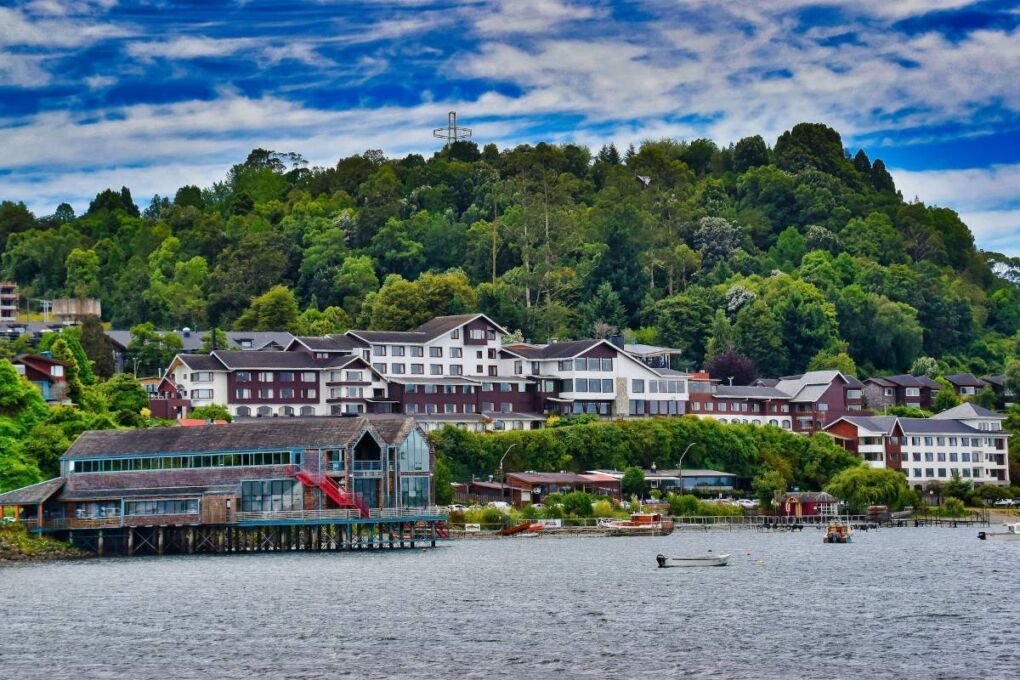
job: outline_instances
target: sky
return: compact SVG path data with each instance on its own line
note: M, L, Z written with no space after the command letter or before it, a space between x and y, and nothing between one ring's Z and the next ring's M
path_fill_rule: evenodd
M23 201L39 215L51 214L62 200L80 210L103 188L127 185L142 206L153 194L172 195L181 184L211 185L256 147L300 153L313 165L333 165L340 157L379 148L391 157L437 150L432 128L444 125L450 109L474 132L474 141L504 146L542 141L624 146L647 139L708 137L723 145L759 133L770 143L799 121L824 122L841 132L845 147L885 160L905 198L956 209L973 229L979 247L1020 257L1020 0L852 0L730 0L647 0L574 2L567 0L250 0L185 2L94 0L0 1L0 200Z

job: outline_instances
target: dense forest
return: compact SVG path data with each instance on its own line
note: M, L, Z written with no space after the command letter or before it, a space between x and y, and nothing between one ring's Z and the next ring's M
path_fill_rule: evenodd
M626 332L634 340L680 347L687 367L710 366L732 376L781 375L816 367L836 367L863 375L916 369L997 373L1020 354L1020 259L979 251L968 228L954 211L903 199L882 161L846 148L836 130L805 122L782 134L771 148L759 135L723 148L706 139L649 141L621 152L610 144L593 153L583 146L538 144L505 149L458 141L427 159L416 154L393 160L374 150L340 160L333 168L311 168L296 154L257 149L212 187L182 186L172 198L157 196L141 211L128 189L101 191L81 216L64 203L50 216L35 216L19 202L0 203L0 279L14 280L29 298L100 297L105 320L117 328L228 328L323 333L355 328L407 329L434 315L481 310L532 341Z

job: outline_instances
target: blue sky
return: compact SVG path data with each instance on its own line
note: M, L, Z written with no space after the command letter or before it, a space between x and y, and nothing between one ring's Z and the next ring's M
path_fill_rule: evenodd
M906 197L957 209L975 232L980 247L1020 255L1020 1L910 0L771 0L767 1L651 0L572 2L565 0L460 0L118 2L114 0L0 1L0 199L23 200L39 214L49 214L62 199L80 208L103 187L129 185L137 199L171 193L183 183L211 184L256 146L301 153L314 165L332 165L339 157L376 147L391 155L435 150L431 129L444 123L447 110L456 109L479 141L504 145L540 141L626 144L652 138L708 136L723 144L760 132L771 145L782 131L801 121L824 121L840 131L847 146L884 159Z

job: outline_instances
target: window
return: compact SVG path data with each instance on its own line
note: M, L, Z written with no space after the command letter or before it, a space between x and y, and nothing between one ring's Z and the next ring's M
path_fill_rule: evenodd
M294 399L295 395L295 390L292 388L281 388L279 391L279 395L281 399Z
M449 375L454 376L458 376L463 375L463 366L459 365L451 365L449 368Z
M573 379L566 379L562 381L561 392L574 392L574 383Z
M405 404L405 413L413 415L418 413L418 404Z
M401 363L395 363L391 365L391 372L397 375L401 375L405 373L405 364Z
M574 391L579 392L588 392L588 380L583 378L579 378L574 380L576 388Z
M469 332L470 339L475 340L483 340L485 337L483 329L471 329Z
M531 364L531 372L533 375L537 375L541 373L540 366L540 362L534 361Z
M251 389L245 388L240 388L235 391L237 399L251 399Z
M847 399L861 399L862 395L861 390L857 389L849 389L846 393Z
M696 401L691 403L692 410L695 411L700 411L701 409L701 403Z
M361 382L363 379L363 371L346 371L346 380L350 382Z
M963 468L962 471L962 477L967 478L971 477L971 472L970 468Z
M920 397L920 388L914 387L907 387L905 390L906 397Z
M601 360L601 370L607 372L612 372L613 368L613 358L605 358Z
M600 360L596 358L587 358L587 370L592 371L600 371Z
M444 412L448 414L456 414L456 405L454 404L446 403L444 406Z
M196 400L205 399L212 399L214 391L211 389L195 389L191 391L191 397Z
M499 392L511 392L513 389L513 383L499 383Z
M602 379L602 393L613 393L613 381L610 379Z
M463 354L462 348L458 347L451 347L449 357L457 359L462 358Z
M913 452L912 457L913 461L916 462L920 462L921 460L921 453L919 452Z
M294 382L295 378L294 372L287 371L278 373L277 377L278 381L283 382Z
M514 375L523 375L523 362L520 360L515 360L513 364Z
M190 379L194 382L210 382L213 380L213 376L212 372L196 372L191 374ZM56 368L63 368L61 367L53 367Z
M718 411L723 412L727 411L727 403L725 402L720 402L718 405Z
M418 393L418 385L414 384L407 384L404 388L405 393L407 394Z
M62 377L64 374L64 367L59 365L51 365L51 375L57 377Z
M451 331L450 336L451 339L459 339L460 337L460 329L458 328Z
M317 382L317 374L314 372L302 372L300 376L301 382Z
M947 468L938 468L938 477L943 478L947 476L946 469Z
M934 469L932 468L925 468L925 477L928 478L932 478L935 476L934 473Z
M387 372L385 363L373 363L372 365L375 370L383 375Z
M438 386L434 384L425 384L424 387L424 392L427 394L434 394L438 393Z
M964 462L970 462L971 458L971 456L969 452L962 452L961 455L961 461Z
M940 446L944 446L945 444L945 438L944 436L941 436L937 437L937 445Z
M508 402L501 402L500 405L500 413L508 413L512 412L512 403Z
M419 363L411 364L411 375L424 375L424 364Z
M256 379L260 382L272 382L274 378L273 372L259 372Z
M372 354L375 356L387 356L387 350L385 345L372 345Z
M705 405L705 410L710 412L714 410L714 403L712 402L706 402Z
M443 375L443 366L440 364L430 364L429 371L430 375Z
M587 366L587 361L583 358L579 358L574 360L574 369L577 370L582 371L586 370Z
M939 451L937 455L937 460L940 462L945 462L946 460L946 454L947 453Z
M199 499L176 499L174 500L142 501L131 501L125 502L124 511L125 516L156 515L197 515L199 511Z
M424 351L423 347L419 346L410 346L410 357L424 357Z
M487 335L486 333L487 340L491 341L495 341L496 339L496 335L495 331L490 329L491 330L487 330Z
M827 403L818 403L817 406L817 410L821 412L826 412L827 410Z
M949 455L949 461L952 462L958 462L958 453L956 452L950 452Z
M475 405L473 404L465 404L463 408L463 412L466 413L475 413Z
M304 391L305 398L312 399L317 399L317 389L311 388Z
M440 358L443 356L442 347L434 346L429 346L429 358Z
M235 378L236 382L251 382L251 373L247 371L239 371L235 373Z
M928 462L933 462L934 460L934 456L933 452L925 452L925 461Z
M645 389L645 381L642 379L632 379L632 392L636 394L639 393L644 393Z
M258 391L258 399L274 399L274 390L271 388L260 388Z
M934 443L934 438L929 436L925 436L927 437L924 437L924 445L927 446L932 446Z

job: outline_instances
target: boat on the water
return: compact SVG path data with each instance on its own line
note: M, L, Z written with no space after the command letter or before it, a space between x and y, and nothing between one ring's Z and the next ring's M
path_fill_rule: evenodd
M674 525L671 520L664 519L661 513L632 513L629 520L602 520L599 526L607 531L609 536L649 535L664 536L673 533Z
M728 554L714 554L710 552L703 555L688 557L669 557L659 554L656 558L659 568L678 567L703 567L726 566L730 555Z
M1008 523L1004 524L1006 531L1002 532L978 532L978 538L981 540L1020 540L1020 522L1015 523Z
M834 520L827 525L823 539L823 543L852 543L852 536L853 532L850 526Z

